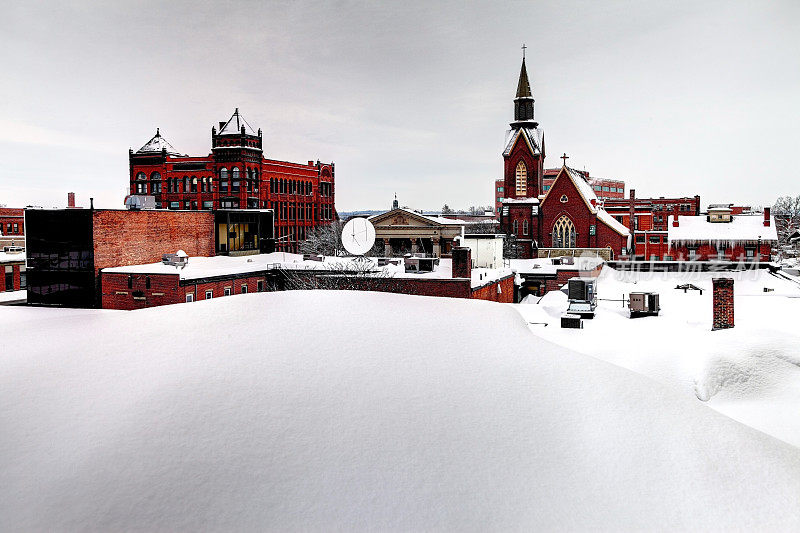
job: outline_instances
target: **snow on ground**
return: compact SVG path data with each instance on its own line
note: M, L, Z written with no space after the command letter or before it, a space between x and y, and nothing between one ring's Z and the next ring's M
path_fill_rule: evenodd
M560 329L560 317L567 308L567 297L561 292L548 292L537 305L535 298L516 307L531 324L530 328L536 335L577 351L641 373L708 403L711 407L738 420L800 447L800 335L797 318L800 313L800 283L797 278L773 276L764 270L729 273L639 273L619 272L605 267L598 281L598 310L594 320L584 320L584 330ZM712 312L712 277L734 277L735 307L735 329L711 332ZM661 316L630 319L627 309L619 300L637 290L660 293ZM703 289L703 293L675 289L677 284L691 283ZM765 287L774 291L764 293Z
M800 529L800 450L709 409L705 404L643 376L535 338L513 307L488 302L375 293L317 291L250 294L128 312L0 307L0 338L4 338L0 383L0 530L416 530L735 529Z

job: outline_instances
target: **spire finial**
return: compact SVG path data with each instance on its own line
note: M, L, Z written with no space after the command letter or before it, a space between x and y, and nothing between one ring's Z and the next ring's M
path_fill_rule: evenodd
M563 166L566 167L566 160L570 157L565 154L565 151L562 156L560 156L563 162Z
M160 128L157 127L156 137L157 135L157 137L160 136Z
M523 61L525 60L526 50L527 46L523 43L522 47L521 48L523 52Z

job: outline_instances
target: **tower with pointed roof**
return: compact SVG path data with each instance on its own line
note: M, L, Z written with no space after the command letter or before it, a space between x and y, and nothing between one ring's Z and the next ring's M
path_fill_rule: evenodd
M505 147L503 152L504 162L504 190L506 198L535 198L543 193L542 181L545 155L544 140L544 131L534 119L534 102L524 56L523 58L514 103L514 121L510 123L510 128L506 134Z

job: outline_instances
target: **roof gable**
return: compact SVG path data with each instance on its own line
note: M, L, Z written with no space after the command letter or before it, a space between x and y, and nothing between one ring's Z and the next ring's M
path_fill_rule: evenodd
M399 226L424 227L429 227L433 226L440 227L450 225L464 225L463 221L436 218L430 217L401 208L397 208L378 215L371 216L369 219L376 227Z
M511 154L520 137L524 138L530 152L535 155L542 154L543 138L543 131L539 128L523 128L525 127L514 130L509 130L507 135L506 146L502 154L507 157Z

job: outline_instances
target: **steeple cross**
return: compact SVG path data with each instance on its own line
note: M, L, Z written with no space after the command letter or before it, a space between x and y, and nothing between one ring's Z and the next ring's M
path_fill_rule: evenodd
M527 46L524 43L521 48L523 52L523 59L525 59L525 54Z
M566 160L570 157L565 154L567 153L565 153L560 157L563 161L563 166L566 166Z

